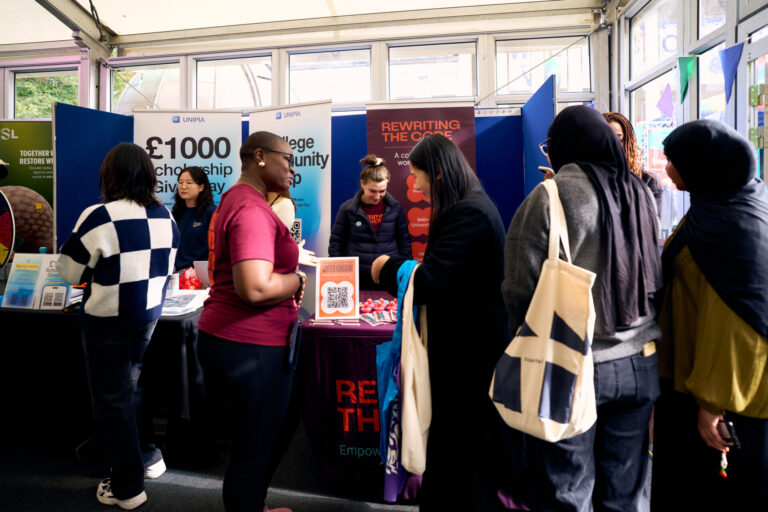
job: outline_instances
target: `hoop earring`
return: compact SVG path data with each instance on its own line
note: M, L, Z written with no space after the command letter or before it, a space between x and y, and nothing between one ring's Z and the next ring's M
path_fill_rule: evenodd
M258 164L258 166L263 168L266 165L264 161L260 161Z

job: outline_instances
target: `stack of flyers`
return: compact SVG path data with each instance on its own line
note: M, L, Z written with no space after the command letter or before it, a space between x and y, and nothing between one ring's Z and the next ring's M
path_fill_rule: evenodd
M377 312L366 313L360 315L360 318L372 326L376 326L389 323L397 323L397 311L379 311Z

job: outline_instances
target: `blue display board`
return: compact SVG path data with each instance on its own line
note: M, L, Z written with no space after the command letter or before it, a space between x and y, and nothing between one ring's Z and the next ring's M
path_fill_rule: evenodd
M480 116L475 118L477 174L487 193L496 205L501 215L505 227L509 225L514 214L524 198L523 166L522 123L522 116L500 116L484 117Z
M87 207L101 201L99 186L99 176L101 163L110 149L120 142L133 142L133 121L132 117L60 103L55 103L53 114L53 122L55 161L54 177L55 229L57 238L55 242L57 252L69 237L80 214Z
M550 75L541 87L536 91L522 108L522 136L524 156L524 195L527 196L535 186L543 180L544 174L537 170L539 166L550 166L546 158L537 146L547 138L548 129L555 117L556 100L555 75Z

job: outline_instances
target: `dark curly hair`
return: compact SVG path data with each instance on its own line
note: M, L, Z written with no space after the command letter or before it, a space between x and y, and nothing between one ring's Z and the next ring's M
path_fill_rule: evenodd
M608 112L602 114L608 123L615 122L621 126L624 136L621 142L625 152L629 169L631 172L639 177L643 177L643 169L642 154L639 148L635 132L631 123L625 116L617 112Z

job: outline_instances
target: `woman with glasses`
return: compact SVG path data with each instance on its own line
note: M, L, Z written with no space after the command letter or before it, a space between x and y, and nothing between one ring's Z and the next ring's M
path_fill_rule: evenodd
M297 319L297 312L305 277L296 271L301 252L286 226L269 207L265 196L270 192L286 192L294 177L291 148L285 140L270 132L256 132L247 137L240 150L242 169L240 180L224 194L211 222L209 240L209 267L213 272L212 286L199 321L198 350L210 399L226 401L232 443L229 463L224 477L223 494L226 511L262 510L268 485L265 474L268 457L289 402L292 378L287 362L290 336Z
M355 256L359 257L361 288L366 289L375 289L379 288L371 280L371 264L376 257L383 254L398 255L406 259L412 257L410 236L405 216L399 203L387 190L390 174L383 160L372 154L363 158L360 163L364 165L360 175L360 189L355 195L340 206L332 229L329 244L329 256Z
M426 450L426 465L420 499L420 511L494 511L500 508L496 471L500 420L488 395L493 370L508 340L506 317L499 287L502 277L504 228L500 215L458 147L443 135L430 135L424 137L410 152L409 161L415 187L428 199L431 207L429 238L423 261L414 274L414 304L426 305L428 322L428 357L431 386L432 416ZM397 273L405 258L398 255L377 257L372 266L372 278L394 294L397 290Z
M547 442L525 435L522 444L526 496L521 496L532 510L589 510L592 503L595 510L639 511L648 509L648 500L643 491L648 465L648 427L652 408L659 389L654 341L661 334L655 322L651 296L661 285L653 198L645 185L630 173L624 151L611 128L599 112L583 105L563 109L549 128L547 149L567 222L570 252L574 264L597 274L592 289L596 318L592 344L597 415L597 423L586 433L555 443ZM532 191L515 214L507 234L502 292L510 317L510 326L515 333L522 324L548 252L549 228L549 198L544 187L539 186Z

